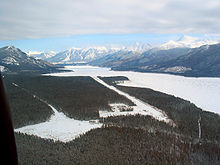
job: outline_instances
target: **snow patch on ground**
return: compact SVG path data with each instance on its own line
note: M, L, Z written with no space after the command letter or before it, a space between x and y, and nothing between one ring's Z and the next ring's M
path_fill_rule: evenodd
M4 72L7 71L7 68L3 66L0 65L0 72Z
M10 65L8 64L13 65L11 64L15 65L19 65L19 64L14 58L10 57L6 57L1 61L5 64L6 64Z
M173 66L175 67L170 67L165 69L164 72L168 72L177 73L183 73L187 71L191 70L193 69L182 66Z
M109 104L111 108L111 111L107 111L101 110L99 112L99 116L102 117L106 118L107 117L114 116L127 115L131 114L131 111L123 111L123 112L119 109L123 108L127 108L128 109L132 108L133 111L133 108L132 107L125 104L119 103L112 103L114 104Z

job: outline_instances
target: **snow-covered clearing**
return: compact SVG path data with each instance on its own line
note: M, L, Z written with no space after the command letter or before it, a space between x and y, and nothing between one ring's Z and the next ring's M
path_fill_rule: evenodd
M52 105L48 104L47 104L51 109L54 113L50 118L48 121L33 125L30 125L15 129L15 133L16 132L24 133L30 135L34 135L42 138L49 139L56 141L68 142L76 138L92 129L99 128L103 125L102 124L98 122L90 121L85 121L77 120L69 118L62 113L63 112L58 112ZM33 96L33 97L38 99L44 102L45 103L47 102L34 95ZM20 87L16 84L12 84L14 85L18 87Z
M41 123L38 124L25 126L14 130L17 132L24 133L30 135L34 135L42 138L49 139L56 141L68 142L76 138L92 129L99 128L103 125L102 124L88 121L84 121L76 120L69 118L62 113L61 112L57 112L55 108L50 105L51 109L55 112L48 121Z
M136 87L151 88L151 89L159 91L179 97L190 101L199 107L205 110L214 112L220 114L220 78L201 78L187 77L165 74L147 73L143 73L128 71L112 71L108 68L104 68L89 66L66 66L66 69L72 70L74 72L69 72L49 74L47 75L60 76L90 76L94 77L99 76L107 77L116 76L123 76L128 77L130 81L125 82L119 85Z
M163 121L168 123L171 122L166 115L167 114L162 113L162 111L151 106L134 97L133 97L126 93L119 90L113 86L111 86L106 83L100 79L96 77L91 77L95 80L101 84L114 91L123 96L124 96L133 102L136 106L132 106L133 110L132 111L128 111L120 112L116 107L114 112L114 108L113 108L112 107L113 112L103 111L99 111L100 117L116 116L123 115L133 115L138 114L145 115L149 115L153 117L158 120ZM114 104L113 106L114 107ZM117 108L117 105L116 106Z

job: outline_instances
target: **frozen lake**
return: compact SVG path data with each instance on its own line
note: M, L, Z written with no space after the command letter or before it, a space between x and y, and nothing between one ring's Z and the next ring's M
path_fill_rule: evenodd
M220 114L220 78L200 78L186 77L166 74L148 73L143 73L128 71L112 71L108 68L104 68L89 66L66 66L65 68L70 70L73 72L69 72L49 74L55 76L89 76L93 77L98 76L104 76L108 77L113 76L124 76L128 77L130 81L120 85L128 86L137 87L142 87L149 88L179 97L190 101L202 109Z

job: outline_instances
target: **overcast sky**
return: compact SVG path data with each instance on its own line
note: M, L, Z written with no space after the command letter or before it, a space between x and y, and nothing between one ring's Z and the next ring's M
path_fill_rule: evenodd
M211 34L220 33L220 0L1 0L0 7L0 40L9 40L31 38L42 38L66 36L81 34L133 34L137 33L141 34L148 33L182 33L200 33Z
M129 44L132 42L147 42L151 44L165 42L171 39L175 40L185 34L193 36L220 40L220 0L0 0L0 46L13 45L17 46L26 50L60 50L75 46L99 45L108 44Z

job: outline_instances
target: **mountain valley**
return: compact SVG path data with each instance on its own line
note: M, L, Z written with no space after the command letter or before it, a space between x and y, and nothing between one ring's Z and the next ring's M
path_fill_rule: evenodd
M41 164L45 162L49 164L92 164L103 164L107 163L112 164L147 164L151 162L158 164L220 164L220 122L218 98L219 94L218 78L211 77L219 77L219 56L220 44L200 46L196 48L186 47L177 47L169 49L153 48L142 51L138 49L129 50L125 49L121 50L100 48L80 49L75 48L59 53L53 53L46 55L41 52L35 52L35 58L12 46L0 48L1 69L14 125L19 160L20 164ZM189 78L159 73L168 73L189 76L206 76L211 78ZM61 67L42 60L38 58L64 65L81 65ZM206 99L209 96L213 97L213 101ZM205 93L206 97L201 95L198 101L198 96ZM178 89L183 83L182 90ZM156 72L154 73L140 73L142 72ZM102 68L96 66L109 67Z

